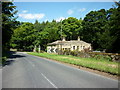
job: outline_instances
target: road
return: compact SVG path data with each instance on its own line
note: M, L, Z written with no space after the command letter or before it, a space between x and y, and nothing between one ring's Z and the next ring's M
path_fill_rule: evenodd
M14 53L12 57L8 59L7 63L8 64L4 66L2 72L2 87L5 88L118 88L118 81L116 80L111 79L97 74L82 70L72 67L66 65L53 61L39 57L26 54L27 53L18 52L16 53Z

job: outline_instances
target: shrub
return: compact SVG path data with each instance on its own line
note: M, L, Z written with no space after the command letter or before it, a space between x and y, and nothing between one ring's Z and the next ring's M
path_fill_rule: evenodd
M78 55L77 51L70 51L70 55L77 56Z
M38 48L37 47L35 51L38 52Z
M96 59L97 60L105 60L112 61L110 56L106 55L98 55L92 54L91 57Z
M70 50L64 50L63 53L65 55L70 55Z
M40 53L45 53L45 51L41 50L40 49Z
M104 60L105 59L109 61L112 61L111 57L109 56L104 56Z
M6 57L2 57L2 65L4 65L7 59Z

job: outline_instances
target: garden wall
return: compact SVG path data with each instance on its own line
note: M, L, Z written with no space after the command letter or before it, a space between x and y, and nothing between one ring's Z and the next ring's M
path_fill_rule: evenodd
M66 55L71 55L85 58L91 58L89 57L99 59L103 59L111 61L120 62L120 54L116 53L110 53L96 52L83 52L77 51L73 51L63 50L65 51L61 51L61 52L57 54Z

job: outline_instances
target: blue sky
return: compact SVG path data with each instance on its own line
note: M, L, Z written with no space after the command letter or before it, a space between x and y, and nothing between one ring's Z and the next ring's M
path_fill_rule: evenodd
M30 22L34 23L36 19L37 20L40 22L46 21L49 20L47 21L52 21L54 19L58 21L61 21L59 20L64 19L70 17L81 18L83 19L87 13L91 11L91 10L95 11L96 10L104 9L109 10L107 9L114 7L111 5L114 5L114 2L14 2L14 5L17 6L16 10L18 10L17 16L20 16L17 19L17 20L25 22Z

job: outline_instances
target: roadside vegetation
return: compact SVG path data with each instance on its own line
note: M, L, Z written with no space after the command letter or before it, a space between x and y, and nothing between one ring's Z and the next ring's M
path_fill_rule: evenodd
M115 75L119 75L118 68L118 62L113 62L105 59L101 59L89 58L85 58L77 57L69 55L61 55L55 54L45 53L41 53L29 52L28 54L37 56L44 57L46 58L55 60L64 62L65 63L74 64L75 65L84 67L92 69L97 70L104 72L105 72Z
M16 21L16 17L14 15L17 13L16 6L13 6L15 5L11 2L6 2L2 1L1 3L0 1L0 7L1 5L0 9L2 9L2 13L0 14L2 17L0 19L0 27L2 25L1 29L2 27L2 43L1 42L0 44L2 44L2 56L0 59L0 64L4 64L9 56L10 46L10 41L13 34L13 30L16 29L19 24L19 23L20 22Z

